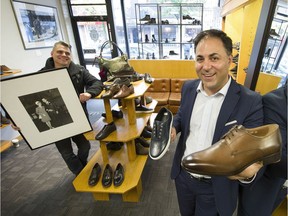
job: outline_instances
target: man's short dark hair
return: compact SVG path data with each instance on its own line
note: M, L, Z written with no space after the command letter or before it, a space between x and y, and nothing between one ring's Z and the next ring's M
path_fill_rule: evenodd
M222 42L226 50L226 53L229 55L233 54L232 53L232 41L230 37L224 32L220 30L214 29L209 29L211 30L206 30L199 33L194 40L194 50L196 54L196 49L199 42L203 39L210 37L219 38Z
M70 49L70 52L72 47L70 44L69 44L63 41L59 41L55 43L53 47L53 49L55 49L57 45L61 45L66 47Z

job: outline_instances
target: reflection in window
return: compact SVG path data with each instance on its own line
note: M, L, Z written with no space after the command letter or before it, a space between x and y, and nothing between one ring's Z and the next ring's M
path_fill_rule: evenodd
M89 5L85 6L72 6L72 11L74 16L107 16L107 12L106 7L105 5L100 5L94 6Z
M71 2L70 0L71 4L106 4L105 1L106 0L71 0Z

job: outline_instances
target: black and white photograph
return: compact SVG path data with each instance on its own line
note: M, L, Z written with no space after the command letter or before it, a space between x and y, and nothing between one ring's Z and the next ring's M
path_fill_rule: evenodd
M91 124L82 106L67 70L67 68L61 68L47 71L31 73L7 78L1 80L1 90L6 93L1 96L1 105L6 114L7 112L12 120L12 122L20 128L19 132L32 150L39 148L63 139L69 137L93 130Z
M53 7L16 1L12 1L14 12L18 25L24 46L25 49L32 49L39 48L52 47L55 42L62 39L62 35L58 18L57 9Z
M55 89L51 89L35 93L22 96L18 97L33 121L40 132L56 128L64 125L72 123L73 121L65 104L62 98L58 89L54 88Z

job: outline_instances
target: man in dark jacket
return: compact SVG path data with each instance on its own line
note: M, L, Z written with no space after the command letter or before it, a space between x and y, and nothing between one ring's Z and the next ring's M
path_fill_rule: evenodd
M223 31L212 29L199 33L194 40L195 46L195 54L196 58L195 63L196 72L200 79L188 81L182 86L181 103L178 111L174 118L171 133L171 142L175 139L177 133L181 133L175 152L174 159L172 166L171 177L175 182L179 207L182 216L197 215L202 216L214 215L231 216L236 209L239 187L248 184L253 184L257 177L256 173L258 172L262 165L255 163L250 166L236 176L215 176L199 175L185 171L181 165L182 158L194 152L200 151L216 143L235 125L242 125L246 128L253 128L263 125L263 112L261 95L254 92L239 84L229 76L229 70L232 60L232 40Z
M264 124L278 124L279 126L282 138L282 154L280 162L273 164L266 165L266 169L262 177L258 180L256 184L249 187L245 187L241 188L240 193L239 211L238 214L240 216L253 215L270 216L279 204L287 195L287 188L283 187L284 184L287 179L287 81L284 86L272 91L268 93L263 96L264 120Z
M100 94L103 89L103 85L102 82L92 75L82 66L74 63L71 58L71 46L63 41L60 41L55 43L53 48L51 52L51 57L47 59L45 67L40 70L41 71L57 68L67 67L74 86L76 91L79 96L79 99L87 115L86 101ZM68 138L55 142L57 148L62 156L68 167L75 175L78 175L87 163L87 159L89 154L90 147L90 143L83 134L79 134L70 138ZM78 149L78 154L74 154L71 140L77 145Z

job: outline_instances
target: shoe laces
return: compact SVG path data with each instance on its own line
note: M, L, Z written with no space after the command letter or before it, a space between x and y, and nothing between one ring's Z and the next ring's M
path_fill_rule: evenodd
M163 123L159 121L155 121L154 125L153 126L153 130L152 134L154 138L156 138L161 139L163 132Z
M232 127L228 132L223 135L221 139L230 140L234 137L236 133L239 133L237 132L243 128L243 126L241 125L236 125Z

